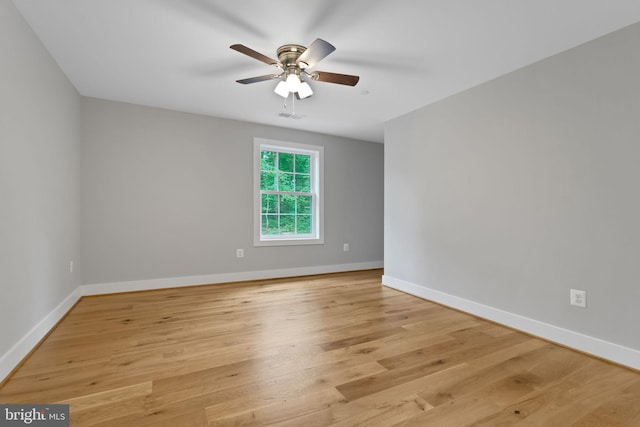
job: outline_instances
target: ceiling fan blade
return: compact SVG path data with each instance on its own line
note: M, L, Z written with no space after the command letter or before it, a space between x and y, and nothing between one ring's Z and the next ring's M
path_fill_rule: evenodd
M316 71L311 74L313 79L317 81L333 83L350 86L355 86L359 80L359 76L326 72L320 71Z
M319 38L318 38L298 57L297 62L299 65L302 61L307 65L306 69L312 67L316 64L331 53L336 49L333 45Z
M259 76L255 77L238 80L236 82L243 84L249 84L274 79L279 77L281 75L275 74L269 74L267 75Z
M274 65L279 63L278 61L264 55L256 51L241 44L235 44L230 46L230 48L253 58L265 63L269 65Z

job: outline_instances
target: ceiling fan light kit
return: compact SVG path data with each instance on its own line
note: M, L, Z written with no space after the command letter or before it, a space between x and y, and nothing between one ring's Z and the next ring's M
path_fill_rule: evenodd
M278 61L238 43L229 47L230 48L265 63L276 67L283 71L279 74L271 74L238 80L237 82L243 84L250 84L275 79L280 79L273 92L287 99L290 94L295 94L298 99L308 98L313 94L313 90L306 80L326 82L350 86L355 86L359 80L359 76L318 71L310 72L305 71L312 67L335 50L334 46L327 42L318 38L307 48L303 46L294 44L283 45L277 49Z

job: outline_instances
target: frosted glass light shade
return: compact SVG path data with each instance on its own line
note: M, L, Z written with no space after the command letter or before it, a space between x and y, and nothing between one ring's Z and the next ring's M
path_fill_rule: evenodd
M306 98L312 95L314 93L313 92L310 86L307 82L302 82L298 90L298 96L302 99Z
M286 82L289 92L298 92L299 89L301 85L301 81L298 75L294 74L289 74L287 77Z
M289 94L289 90L287 85L284 81L280 81L276 87L274 91L277 94L285 98L287 98Z

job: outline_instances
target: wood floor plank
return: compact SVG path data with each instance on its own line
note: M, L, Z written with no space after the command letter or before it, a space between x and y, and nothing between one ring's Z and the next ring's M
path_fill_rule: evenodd
M379 361L380 364L390 370L377 375L341 384L337 388L347 399L352 400L389 388L401 383L425 376L442 369L462 363L466 360L495 352L505 347L520 343L529 338L520 334L512 334L490 340L485 337L478 337L469 332L467 339L449 341L426 348Z
M630 386L622 388L621 393L617 394L612 398L605 398L605 402L590 410L588 414L574 423L575 427L582 427L602 425L616 425L633 427L635 420L640 419L640 380L635 380Z
M82 299L0 389L1 403L69 403L73 426L182 426L277 425L281 427L423 425L446 426L559 426L640 425L640 374L445 307L381 286L381 269L316 276L202 286L88 297Z
M65 400L64 402L55 402L58 403L65 403L70 405L74 411L82 411L93 407L100 406L136 397L146 396L152 393L152 382L146 382L144 383L132 385L100 392Z
M382 391L351 401L346 400L340 404L326 409L319 413L296 420L297 424L292 422L282 423L287 426L306 425L316 425L317 419L330 420L326 425L343 425L347 426L365 422L395 408L403 407L413 410L412 406L406 407L405 403L414 402L415 406L423 412L432 408L430 404L416 394L432 383L437 382L444 377L449 377L464 369L468 365L462 364L407 382L402 383Z
M325 343L321 343L320 346L323 350L328 351L336 349L348 347L359 344L370 342L382 338L395 335L406 331L400 327L396 327L391 329L383 329L376 332L361 335L351 336L351 337Z
M616 370L605 376L594 374L594 370L598 371L602 366L600 361L592 360L585 360L583 365L573 373L565 377L556 379L553 383L536 391L509 405L505 405L501 410L480 419L472 425L477 426L511 425L516 424L524 426L535 426L548 424L562 426L573 426L588 413L593 417L598 417L601 413L595 409L600 403L608 398L607 394L615 390L614 395L619 396L624 396L624 392L618 392L634 382L636 373L623 370ZM607 424L594 424L592 425L631 426L639 425L637 415L632 415L626 422ZM632 407L628 407L629 414L635 412Z
M305 394L288 398L278 399L267 405L255 409L255 407L237 414L233 414L229 416L219 416L219 408L206 410L210 426L222 427L243 425L247 426L251 425L260 426L275 424L295 419L309 415L316 416L319 411L345 401L343 396L332 387L327 387L317 392Z
M267 378L250 383L212 393L208 397L220 403L206 407L209 420L224 416L232 410L240 412L244 412L252 408L260 408L271 405L275 399L282 400L310 393L318 392L330 387L334 388L345 377L356 379L376 374L385 370L376 362L358 363L353 366L349 364L340 362L313 369L273 378ZM174 400L171 396L168 400ZM248 393L251 397L247 398Z

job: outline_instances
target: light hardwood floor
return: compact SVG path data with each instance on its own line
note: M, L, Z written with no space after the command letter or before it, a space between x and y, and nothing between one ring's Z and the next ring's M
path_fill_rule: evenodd
M512 426L640 426L640 374L488 322L382 286L380 270L309 277L184 288L83 298L41 345L0 389L0 403L70 403L72 426L96 425L133 426L231 426L242 425L323 426Z

